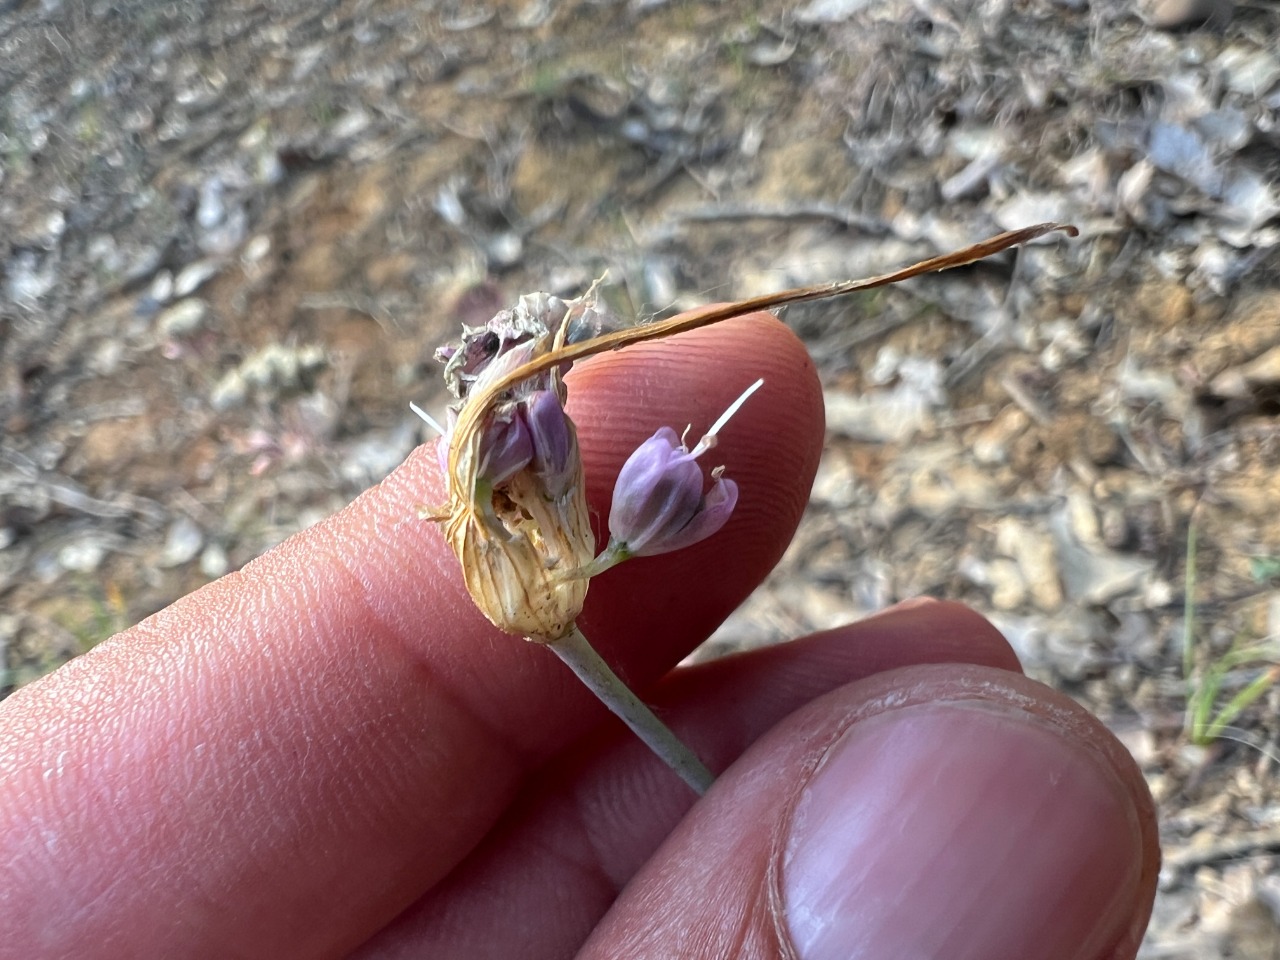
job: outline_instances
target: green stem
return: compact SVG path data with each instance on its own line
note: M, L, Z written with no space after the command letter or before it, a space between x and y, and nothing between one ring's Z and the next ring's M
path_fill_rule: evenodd
M648 746L701 797L715 778L691 750L634 694L599 655L575 624L566 636L548 645L570 668L580 680Z

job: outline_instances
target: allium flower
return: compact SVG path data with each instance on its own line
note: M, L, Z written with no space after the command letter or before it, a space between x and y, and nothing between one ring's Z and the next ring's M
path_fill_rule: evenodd
M485 430L481 448L481 458L478 470L480 478L491 486L497 486L510 478L530 464L534 457L533 438L518 406L495 417Z
M567 415L558 396L550 390L538 390L522 402L522 418L531 440L531 467L554 497L562 496L576 480L574 465L575 443Z
M455 397L439 449L442 469L449 480L450 501L446 508L425 508L422 514L445 522L445 534L461 562L468 589L485 615L500 628L545 643L557 643L570 634L591 577L626 559L675 551L711 536L727 522L737 503L738 486L722 476L723 466L711 471L711 488L703 493L704 475L697 459L717 442L717 433L763 381L758 381L739 397L690 451L671 428L663 427L629 458L617 480L609 522L611 538L605 550L596 557L575 430L565 411L564 364L552 361L570 351L561 349L572 337L605 326L607 318L594 301L595 287L578 300L564 301L546 294L528 295L481 327L465 328L461 342L438 350L449 390ZM423 411L412 408L435 426Z
M553 498L565 494L573 480L574 437L561 400L554 389L537 389L525 396L497 404L482 431L477 479L488 488L496 488L529 466L545 484ZM448 473L449 442L458 421L458 410L448 410L447 427L442 427L425 411L411 403L410 408L439 433L442 441L436 447L442 473ZM494 379L528 360L532 351L521 346L495 358L480 377L468 383L472 387ZM437 353L447 354L444 348Z
M717 443L717 433L764 381L758 379L722 415L691 451L671 427L662 427L627 459L615 484L609 520L610 541L603 552L581 573L591 577L631 557L655 555L682 549L709 537L725 526L737 503L738 484L723 477L723 466L711 470L712 487L703 494L703 472L696 459Z
M648 556L681 549L714 534L726 523L737 501L737 484L716 474L712 488L704 498L702 469L696 462L697 453L689 451L670 427L663 427L630 456L619 475L614 491L608 526L615 549L631 556Z
M609 318L596 304L594 286L581 298L567 302L546 294L529 295L482 327L465 328L461 343L441 349L436 355L445 365L445 380L457 402L450 407L446 430L413 404L411 408L441 432L440 458L449 489L449 503L443 508L422 508L422 515L443 522L446 537L461 564L464 581L479 609L499 628L547 646L697 792L704 793L714 778L697 757L634 695L592 648L575 623L585 599L595 547L575 426L565 412L564 357L571 343L591 344ZM737 488L716 476L716 485L703 508L701 469L691 461L714 440L715 427L695 452L665 457L665 462L683 458L691 471L692 515L677 524L683 532L654 530L645 543L691 541L692 532L731 508ZM673 450L678 439L667 429Z

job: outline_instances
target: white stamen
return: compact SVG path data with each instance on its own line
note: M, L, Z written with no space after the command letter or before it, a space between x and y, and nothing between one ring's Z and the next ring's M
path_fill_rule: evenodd
M447 436L447 431L429 414L415 403L410 401L409 405L411 410L421 419L437 432L442 437Z
M751 395L763 385L764 381L762 377L756 381L743 392L725 411L702 438L691 453L695 457L708 450L716 444L717 440L716 433L725 426L731 418L741 407Z

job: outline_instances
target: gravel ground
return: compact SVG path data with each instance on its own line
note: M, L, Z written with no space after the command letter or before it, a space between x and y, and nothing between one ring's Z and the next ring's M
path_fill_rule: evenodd
M810 0L806 3L580 2L77 2L0 2L0 683L9 691L335 510L392 469L423 436L406 403L441 406L434 346L533 289L573 296L608 269L607 299L622 316L663 315L695 304L880 272L1005 229L1057 218L1080 226L1080 240L1051 239L965 270L786 314L817 357L827 387L829 442L807 519L777 573L698 655L781 640L921 593L963 599L1004 629L1033 675L1066 690L1100 714L1133 750L1161 804L1167 864L1145 957L1280 956L1280 838L1275 675L1280 618L1280 15L1273 3L1188 0ZM1263 692L1215 738L1185 732L1184 609L1190 584L1197 687L1225 702L1252 683Z

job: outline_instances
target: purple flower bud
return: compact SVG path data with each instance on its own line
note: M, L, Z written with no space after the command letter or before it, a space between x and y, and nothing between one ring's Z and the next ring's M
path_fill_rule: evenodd
M567 416L557 395L552 390L539 390L525 399L522 405L522 414L532 440L532 468L542 479L550 494L555 497L561 496L575 480L575 472L570 461L573 449L572 437Z
M530 432L518 410L514 409L504 414L495 414L485 426L481 441L478 475L495 487L525 468L533 458L533 444Z
M737 502L737 484L718 476L705 498L702 491L703 474L695 459L699 451L688 452L672 428L663 427L635 451L623 466L614 490L609 526L614 552L632 556L655 555L683 548L711 536L726 523Z

